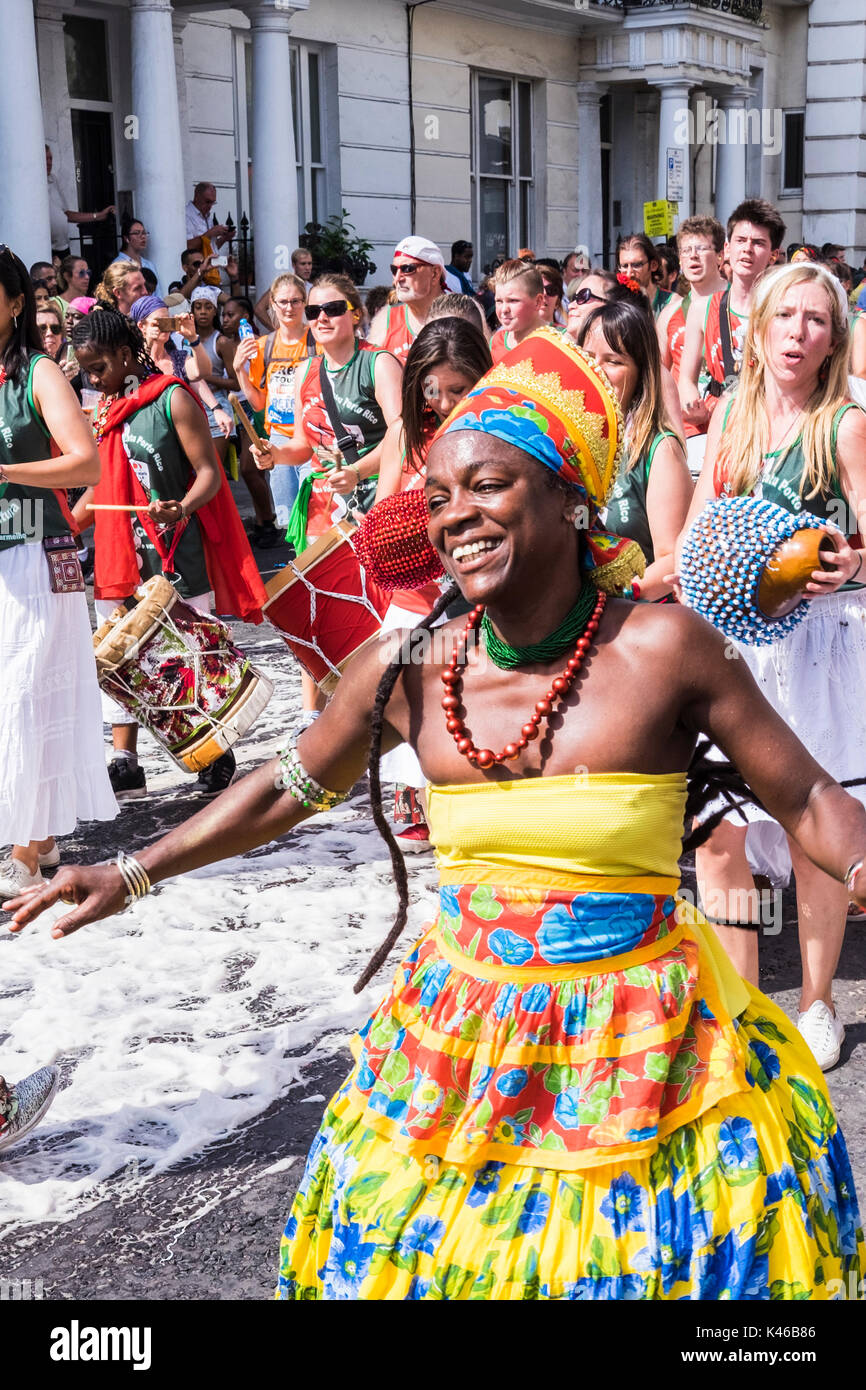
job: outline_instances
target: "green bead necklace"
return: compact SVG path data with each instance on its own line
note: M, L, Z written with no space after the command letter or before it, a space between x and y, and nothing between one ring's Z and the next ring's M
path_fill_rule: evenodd
M598 592L592 582L584 582L575 604L554 632L540 642L524 647L513 647L497 636L486 611L482 615L480 627L483 634L487 654L494 665L503 670L513 670L532 663L549 663L574 646L575 642L584 632L591 618L598 599Z

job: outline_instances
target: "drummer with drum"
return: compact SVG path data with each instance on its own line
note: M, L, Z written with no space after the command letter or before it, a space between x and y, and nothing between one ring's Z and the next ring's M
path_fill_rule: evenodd
M295 373L294 438L275 447L273 437L253 450L259 468L290 465L302 467L300 489L291 514L287 538L299 554L340 520L366 513L373 504L382 449L387 429L400 416L402 367L389 352L366 345L356 338L363 311L358 290L345 275L325 274L316 279L304 313L323 355L308 359ZM304 675L304 709L322 708L322 699L308 675Z
M94 588L97 616L105 620L148 578L161 573L171 578L180 596L200 612L212 612L215 593L218 610L259 622L264 589L233 499L219 467L204 413L189 388L179 379L156 372L137 326L113 310L88 315L74 330L73 342L79 362L105 395L93 421L102 464L101 483L78 500L74 516L84 530L96 515ZM106 716L113 726L114 758L108 769L117 800L146 796L146 779L137 757L137 724L131 714L110 701ZM212 796L225 788L235 776L235 756L229 750L199 773L197 790Z

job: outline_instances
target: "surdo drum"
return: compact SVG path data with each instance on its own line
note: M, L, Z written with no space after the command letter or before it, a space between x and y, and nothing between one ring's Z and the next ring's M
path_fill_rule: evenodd
M353 542L357 527L342 519L266 583L267 600L261 611L279 632L299 662L324 694L332 693L347 662L379 634L383 616L390 603L390 595L372 581L361 566Z

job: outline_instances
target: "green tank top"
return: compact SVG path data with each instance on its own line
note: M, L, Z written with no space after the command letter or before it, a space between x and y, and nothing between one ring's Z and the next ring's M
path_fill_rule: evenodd
M192 471L191 465L180 444L171 419L171 399L179 387L171 386L133 415L123 424L122 437L123 447L134 473L152 500L181 500L188 489ZM172 568L180 577L175 585L183 598L206 594L211 587L206 568L201 532L197 517L193 516L186 527L173 557ZM134 517L132 527L142 581L162 572L162 562L139 520ZM167 532L165 544L170 545L173 533Z
M0 387L0 466L8 470L9 484L0 486L0 550L46 537L67 534L70 530L54 490L20 484L14 481L14 465L44 460L50 456L50 435L38 412L33 396L32 378L36 362L45 354L34 354L16 380L8 379Z
M648 566L654 562L655 557L647 511L647 488L653 459L658 445L666 438L676 438L672 431L664 431L655 436L646 455L626 471L625 459L608 503L605 522L607 529L622 537L634 540L643 552Z

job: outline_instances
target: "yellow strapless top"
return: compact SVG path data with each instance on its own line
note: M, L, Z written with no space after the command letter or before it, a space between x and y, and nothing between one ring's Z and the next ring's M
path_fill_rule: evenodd
M642 774L615 773L529 778L510 782L428 787L428 820L439 867L446 882L465 871L474 875L481 869L518 869L549 876L657 877L678 884L687 777L680 773L650 776ZM657 891L674 891L662 885Z

